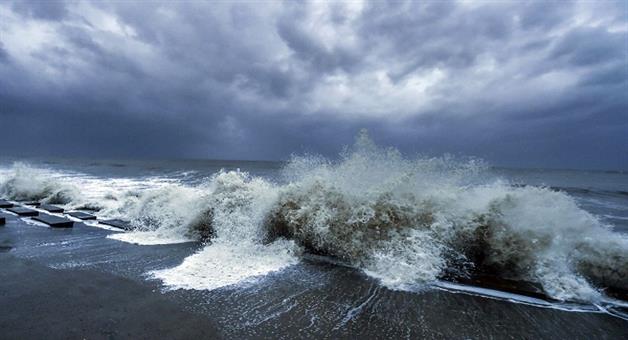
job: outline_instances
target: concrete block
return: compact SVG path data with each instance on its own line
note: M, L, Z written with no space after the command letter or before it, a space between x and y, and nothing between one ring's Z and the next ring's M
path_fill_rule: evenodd
M63 213L64 211L64 209L60 207L52 205L44 204L43 204L39 206L39 209L41 209L45 210L49 212L56 213Z
M35 210L19 206L15 206L15 207L5 209L8 211L16 214L19 216L38 216L39 212Z
M47 224L51 227L56 228L69 228L73 227L74 222L66 218L45 214L39 214L41 215L31 218L34 220Z
M96 216L79 211L71 211L73 212L68 212L67 214L73 217L83 220L96 220Z
M10 208L14 206L14 204L3 199L0 199L0 208Z
M129 222L118 219L110 219L112 220L107 220L99 221L99 223L106 225L111 226L125 230L130 230L132 229Z

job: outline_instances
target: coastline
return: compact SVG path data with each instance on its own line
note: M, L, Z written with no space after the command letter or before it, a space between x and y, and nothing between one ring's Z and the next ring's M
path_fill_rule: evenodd
M628 337L628 322L604 313L594 312L570 312L433 289L415 293L389 290L356 270L327 263L304 261L298 265L244 284L206 291L164 289L159 281L147 279L143 273L155 268L172 266L197 249L193 244L161 246L141 246L110 240L105 237L110 231L79 224L68 230L53 230L40 226L27 224L20 219L11 217L6 226L0 228L0 242L5 248L0 254L0 304L9 307L0 312L0 325L5 339L50 338L126 339L153 338L341 338L365 336L377 338L397 337L444 338L565 338L578 339L593 338L608 339Z
M127 338L131 339L170 338L212 338L221 337L216 324L209 318L185 311L165 298L161 294L128 279L94 271L74 270L54 270L33 262L16 258L6 253L0 253L0 292L0 302L4 307L0 315L1 339L114 339Z

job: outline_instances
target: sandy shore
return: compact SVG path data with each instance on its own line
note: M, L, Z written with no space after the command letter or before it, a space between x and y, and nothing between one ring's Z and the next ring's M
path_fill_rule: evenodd
M147 280L145 273L153 269L171 267L198 249L198 245L190 244L159 246L140 246L107 239L109 231L82 225L66 230L54 230L40 226L29 225L12 216L5 227L0 227L0 295L0 339L113 339L294 338L415 338L438 339L446 338L587 339L628 339L628 322L605 313L571 312L537 307L433 289L418 293L391 291L355 270L326 263L306 261L283 271L246 284L209 291L164 291L159 281Z
M163 295L128 279L122 278L93 271L75 270L54 270L30 261L18 259L5 253L0 255L0 300L3 307L0 313L0 327L3 339L108 339L127 338L131 339L182 338L206 338L219 337L218 328L210 318L187 312L166 299Z

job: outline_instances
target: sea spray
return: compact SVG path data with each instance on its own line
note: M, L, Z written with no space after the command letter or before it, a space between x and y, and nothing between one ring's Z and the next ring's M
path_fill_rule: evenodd
M289 238L313 252L337 257L364 270L392 289L402 289L438 279L480 274L539 283L548 295L560 300L596 301L601 297L596 285L627 288L628 242L625 236L613 232L594 216L581 209L570 196L544 188L511 186L505 181L487 176L484 163L473 160L461 162L448 158L427 158L405 159L395 150L379 148L361 134L354 148L346 151L339 162L334 163L315 158L296 158L285 168L291 182L282 188L278 201L269 214L266 225L270 235Z
M103 212L112 216L129 220L135 231L128 233L110 235L111 238L145 245L154 244L193 241L204 235L208 236L208 230L211 222L202 220L203 213L208 205L209 198L202 189L171 184L154 189L150 189L136 195L128 194L121 197L118 205L112 205Z
M56 179L53 172L42 169L33 168L22 162L16 162L13 166L11 170L4 178L0 178L0 196L13 200L34 201L40 201L44 203L55 204L65 204L79 200L81 196L80 191L77 187L61 180Z
M99 217L128 219L138 231L109 237L136 243L151 244L200 240L208 244L177 267L154 272L154 276L173 288L213 289L278 270L297 262L301 251L305 251L334 257L363 271L391 289L410 289L442 279L451 280L477 275L532 282L540 285L548 295L560 300L599 301L606 287L628 289L628 239L579 206L572 196L543 187L517 186L491 175L486 163L473 159L462 160L451 157L404 157L396 149L379 147L362 133L353 147L347 148L336 162L317 156L293 157L282 171L282 181L276 183L238 171L220 171L199 184L187 185L157 178L81 180L81 195L69 195L71 205L99 204ZM0 178L3 192L15 199L67 191L65 182L58 177L30 182L12 180L32 178L19 166ZM100 189L98 196L90 193Z
M182 264L174 268L156 271L151 273L155 278L159 278L168 286L174 288L203 289L213 289L241 282L284 268L297 262L300 250L292 240L277 239L269 243L262 242L265 235L262 226L265 215L276 200L276 188L271 184L259 178L252 178L246 173L237 171L221 172L212 177L206 188L211 193L207 208L211 211L211 225L214 236L211 243L197 253L185 259Z

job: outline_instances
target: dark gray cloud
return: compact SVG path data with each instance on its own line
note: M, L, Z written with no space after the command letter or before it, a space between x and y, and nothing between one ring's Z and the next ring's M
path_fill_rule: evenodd
M3 63L8 61L8 54L4 48L1 41L0 42L0 63Z
M592 168L628 168L628 6L625 2L364 2L269 3L163 2L93 2L17 1L0 4L0 122L4 131L0 135L1 153L16 155L111 157L201 157L243 159L284 159L292 153L310 152L333 156L365 126L379 143L395 146L405 152L433 155L448 153L477 156L502 165Z
M11 3L11 9L16 12L24 16L37 19L55 21L64 19L68 12L64 2L61 1L32 0L34 1L15 1Z

